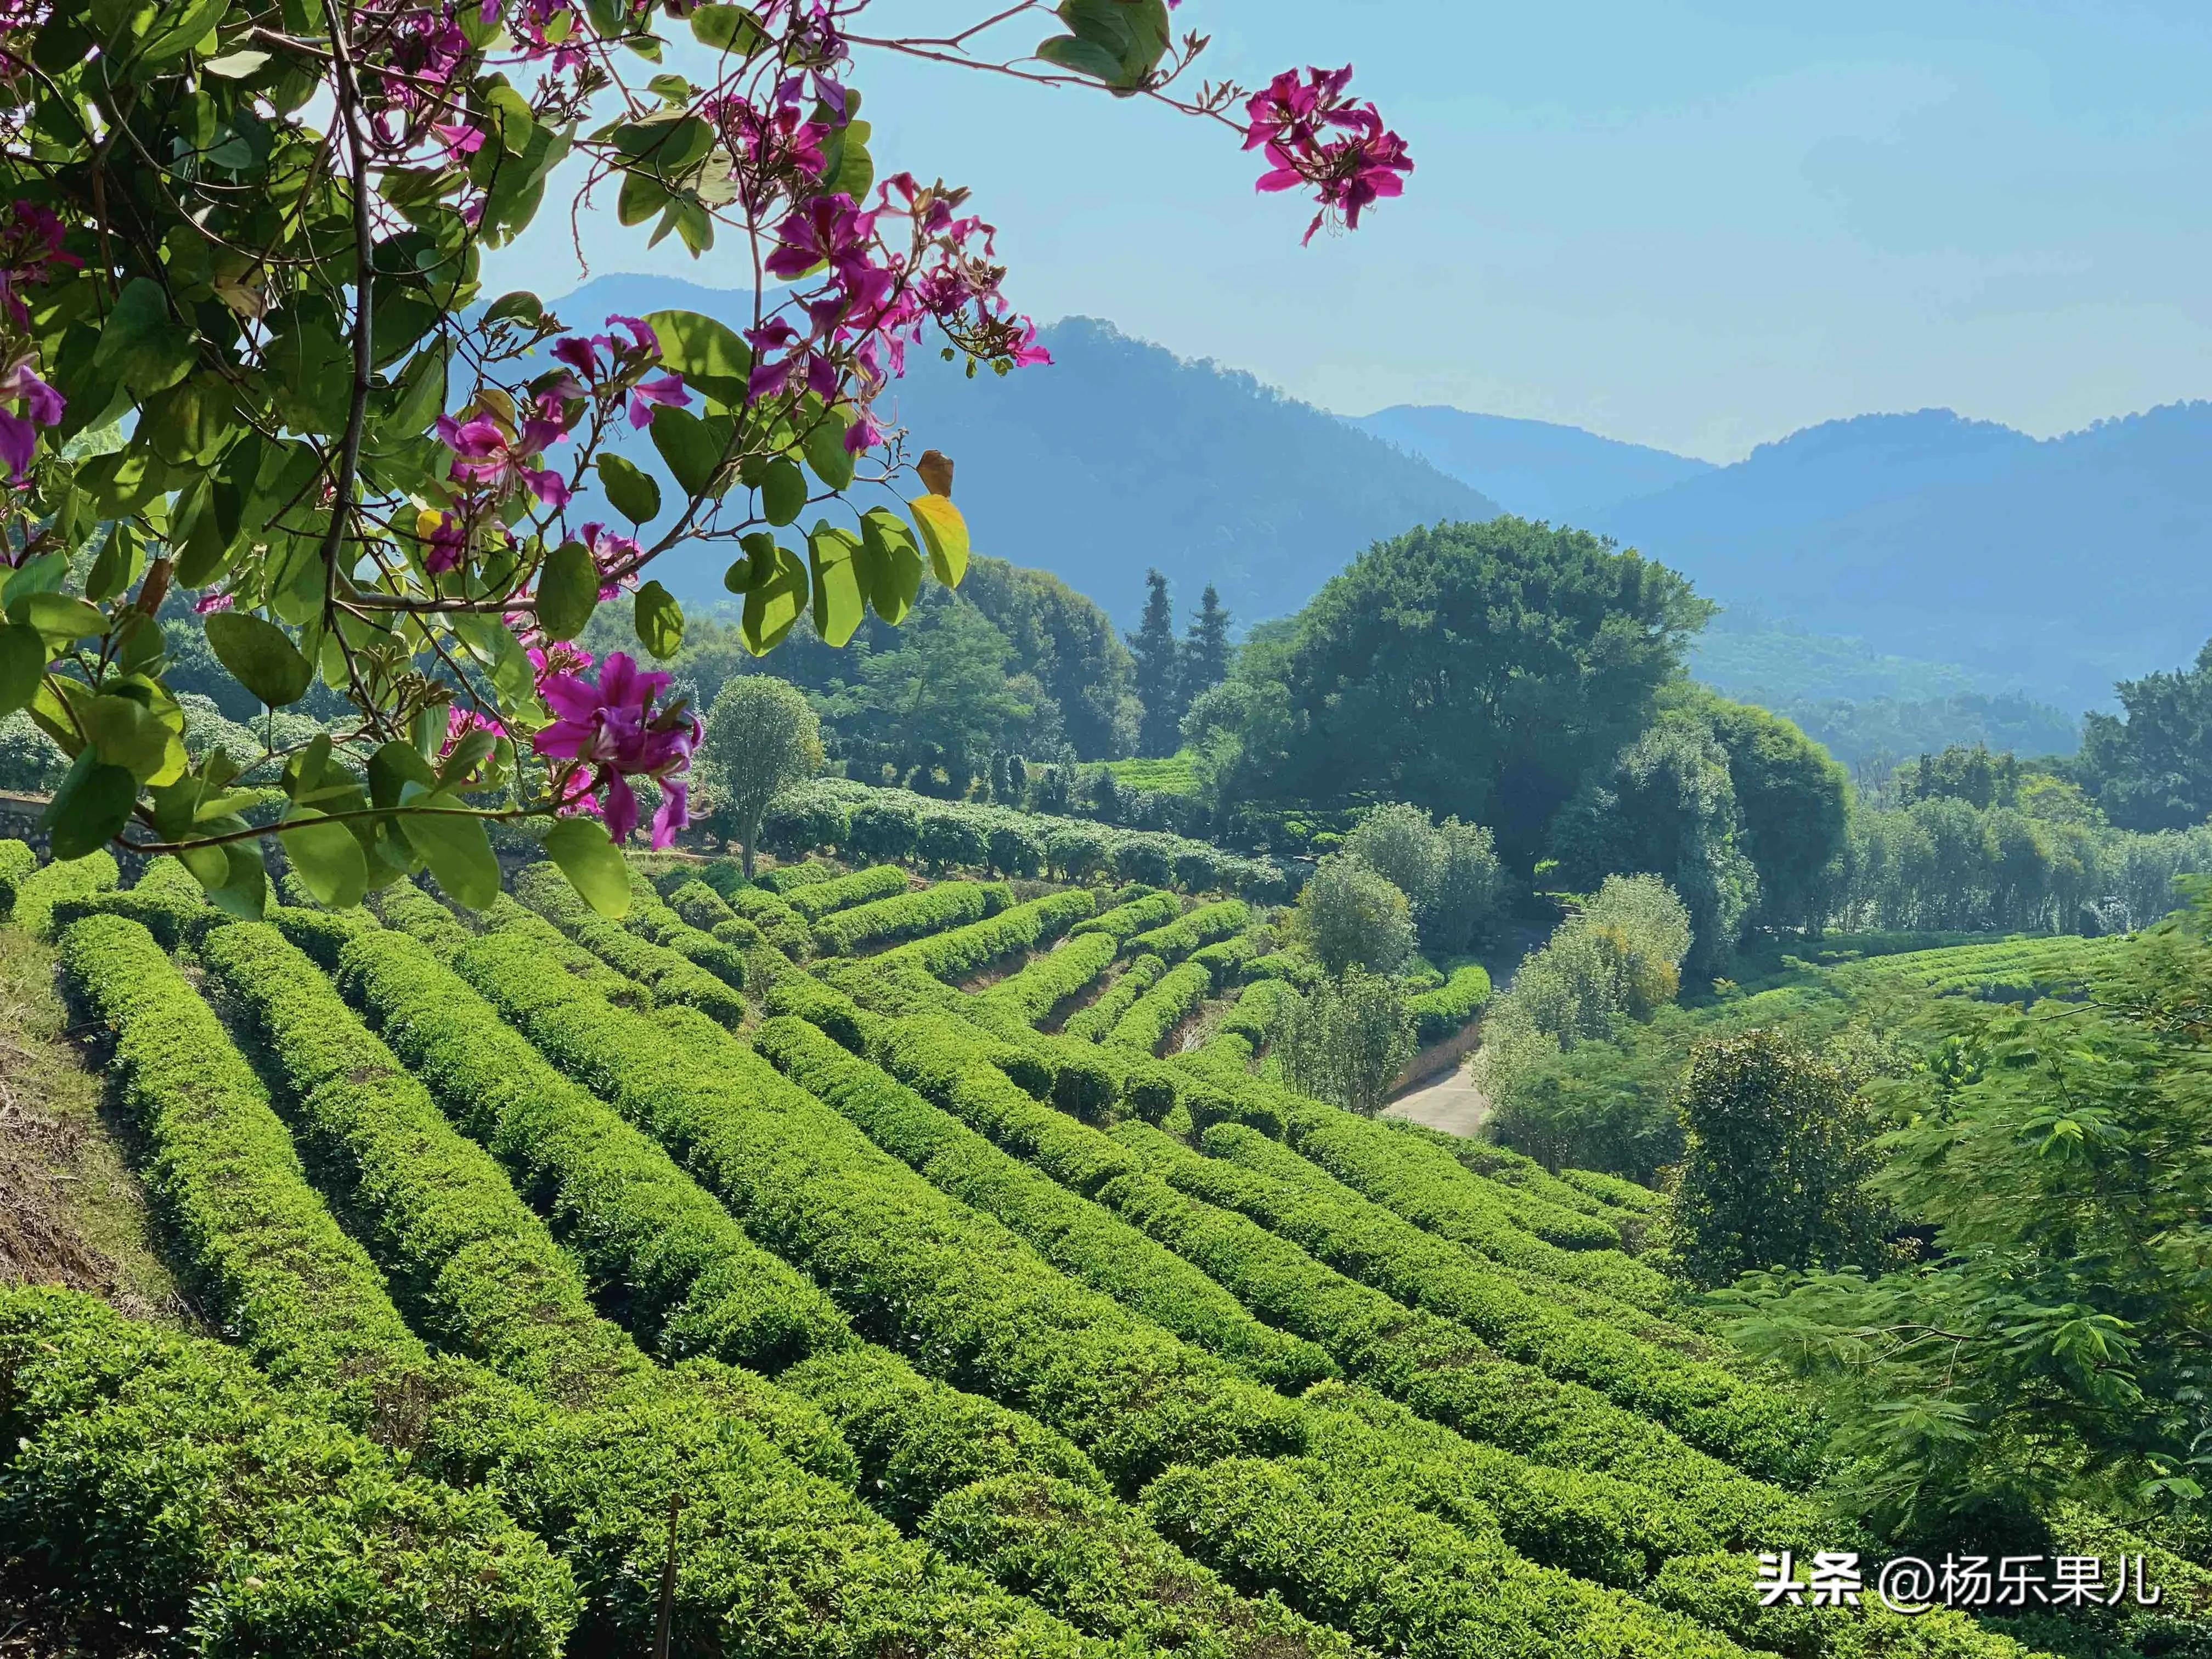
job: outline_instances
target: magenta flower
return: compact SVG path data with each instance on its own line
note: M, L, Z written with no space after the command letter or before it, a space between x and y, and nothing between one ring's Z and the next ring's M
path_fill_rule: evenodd
M21 404L21 412L0 407L0 465L5 465L7 480L12 482L27 476L34 457L38 428L52 428L61 420L66 407L64 398L36 374L30 356L16 358L0 377L0 403Z
M653 824L653 847L664 848L689 821L687 786L682 780L702 729L683 701L657 709L653 705L672 681L671 675L641 671L628 654L616 652L606 659L595 685L574 673L547 671L540 678L538 691L556 719L532 738L534 750L550 760L571 762L573 768L556 782L556 793L564 810L598 811L616 842L624 842L636 827L639 808L629 778L648 775L661 784L665 797ZM589 769L589 782L580 787L574 781Z
M425 536L424 569L434 576L461 565L466 551L467 528L463 520L452 514L441 512L434 514L426 512L418 520L418 530L425 520L430 520Z
M637 559L641 549L634 538L610 532L604 524L594 520L582 526L580 537L590 552L603 580L598 594L602 602L616 598L624 585L635 583L636 572L632 568L619 579L611 574Z
M542 504L556 508L566 505L570 496L567 484L556 471L533 466L544 448L568 434L557 420L545 416L542 402L540 415L526 421L520 434L511 435L499 420L481 412L461 422L441 414L435 422L439 438L456 454L451 477L483 486L497 497L505 498L526 489Z
M448 162L457 162L482 149L485 136L480 128L467 124L432 123L429 130L444 147Z
M223 592L210 592L195 600L192 607L196 614L203 616L230 610L234 603L234 595Z
M642 429L650 424L654 406L688 407L690 399L680 377L668 373L657 380L642 382L632 388L629 394L629 419L633 428Z
M1333 216L1340 216L1347 228L1357 229L1362 211L1380 198L1399 197L1413 164L1400 136L1386 130L1373 104L1356 102L1346 95L1352 69L1348 65L1336 72L1309 68L1303 82L1296 70L1286 70L1248 100L1245 149L1262 149L1270 167L1255 184L1261 192L1311 186L1320 208L1305 234L1305 242Z

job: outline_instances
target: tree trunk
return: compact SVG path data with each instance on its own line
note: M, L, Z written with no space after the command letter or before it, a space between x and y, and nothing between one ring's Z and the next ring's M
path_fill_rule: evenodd
M741 860L743 876L749 882L752 879L755 869L755 847L759 830L759 819L756 817L746 823L741 840Z

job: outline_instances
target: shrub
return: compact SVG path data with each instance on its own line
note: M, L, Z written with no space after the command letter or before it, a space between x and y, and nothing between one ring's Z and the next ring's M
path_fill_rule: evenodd
M1413 1021L1417 1042L1423 1048L1439 1042L1458 1032L1490 1000L1491 983L1487 971L1478 964L1468 964L1455 970L1443 985L1407 999L1405 1009Z
M643 875L632 869L630 875L631 904L622 922L630 932L677 953L736 991L746 983L743 950L688 923L662 900Z
M1172 893L1152 892L1123 902L1078 925L1073 931L1078 933L1101 933L1120 941L1174 921L1182 914L1182 902Z
M1382 975L1393 973L1414 953L1415 936L1408 898L1384 877L1350 856L1338 855L1324 860L1302 890L1291 926L1297 939L1334 975L1356 963Z
M1127 1011L1167 973L1167 964L1158 957L1148 954L1137 956L1122 973L1089 1004L1072 1014L1062 1027L1063 1036L1100 1042Z
M55 908L68 899L85 897L117 888L120 873L112 855L102 848L76 860L49 862L15 884L13 918L15 924L35 938L49 940L55 936Z
M790 857L806 853L852 844L853 830L848 811L842 803L800 791L788 791L771 801L763 815L759 844L779 857Z
M27 844L19 840L0 839L0 921L7 920L12 914L16 888L37 866L37 856Z
M1085 1148L1131 1170L1134 1161L1113 1143L1035 1101L989 1065L987 1050L940 1021L875 1021L869 1029L870 1051L887 1069L848 1053L815 1027L792 1018L764 1024L757 1039L763 1054L795 1082L854 1121L874 1142L927 1178L932 1185L1002 1223L1061 1271L1266 1382L1296 1385L1330 1374L1334 1368L1314 1349L1257 1323L1229 1293L1150 1239L994 1142L1026 1155L1036 1146Z
M1045 864L1046 847L1043 836L1028 825L1017 823L1000 823L988 832L988 854L991 867L1000 876L1026 878L1036 877Z
M786 903L810 923L832 912L908 891L911 884L906 872L894 866L879 865L842 876L825 872L823 878L779 890Z
M919 845L921 814L916 805L888 798L869 798L852 806L849 842L854 852L875 861L895 861L913 856Z
M577 1611L572 1577L482 1488L459 1490L415 1475L380 1446L318 1416L259 1376L235 1352L127 1321L94 1298L64 1290L0 1291L0 1555L9 1561L11 1585L87 1622L88 1633L138 1645L148 1632L190 1632L192 1650L216 1655L315 1653L374 1659L550 1659L562 1653Z
M410 883L401 883L374 896L369 901L387 927L422 944L441 961L449 961L476 933L457 919L452 911ZM564 949L574 950L562 940Z
M1269 978L1255 981L1243 988L1233 1006L1222 1017L1216 1032L1242 1037L1255 1053L1267 1046L1283 1002L1293 994L1286 981Z
M1237 980L1244 964L1259 954L1259 942L1254 935L1249 933L1236 934L1193 952L1190 960L1207 969L1213 989L1218 989Z
M1079 888L1042 897L1003 911L994 917L937 933L884 952L876 960L887 966L914 966L939 978L957 979L1018 951L1030 950L1054 938L1073 922L1092 914L1096 902L1089 890Z
M952 881L875 901L829 915L814 924L813 936L819 951L830 955L850 955L861 945L915 938L981 919L997 907L991 902L994 894L983 883Z
M741 1043L679 1009L650 1021L614 1008L557 976L544 975L515 945L489 938L463 954L459 969L562 1068L648 1126L764 1242L813 1273L857 1322L908 1348L928 1372L969 1379L1068 1437L1116 1481L1139 1485L1174 1458L1221 1456L1235 1447L1272 1456L1291 1444L1293 1408L1221 1364L1050 1269L1002 1227L939 1194L832 1110L782 1079Z
M1175 856L1171 866L1174 881L1187 891L1199 893L1218 890L1223 885L1226 866L1223 859L1211 848L1199 848L1183 851Z
M1169 970L1131 1005L1107 1033L1103 1041L1152 1054L1203 1000L1212 989L1212 977L1206 966L1192 961Z
M939 872L950 867L980 867L989 862L989 846L986 830L963 812L943 810L922 814L915 848L920 857Z
M1243 975L1249 982L1273 978L1301 988L1307 988L1319 980L1322 970L1311 958L1288 951L1275 951L1251 958L1243 966Z
M1354 963L1335 982L1325 980L1310 990L1282 1000L1272 1042L1286 1083L1309 1095L1364 1116L1374 1116L1388 1100L1390 1089L1415 1049L1413 1022L1394 981L1382 975L1367 974Z
M432 1085L465 1130L500 1158L519 1190L539 1194L557 1230L598 1283L619 1289L614 1301L626 1322L642 1327L669 1360L701 1353L774 1371L809 1353L850 1346L854 1340L842 1315L801 1275L750 1240L719 1203L682 1171L659 1146L555 1069L466 982L416 941L386 934L364 936L343 953L339 982L403 1060Z
M988 1009L1004 1011L1024 1027L1042 1024L1063 1002L1084 990L1110 966L1118 955L1118 941L1109 933L1085 932L1089 921L1078 921L1060 945L1036 957L1022 969L979 994L975 1000Z
M1107 869L1111 860L1109 845L1104 835L1089 827L1078 825L1058 825L1047 831L1044 842L1047 865L1066 880L1083 881Z
M1121 880L1140 882L1154 885L1165 885L1174 878L1174 857L1168 846L1147 836L1129 838L1113 848L1110 856L1114 873Z
M530 939L544 954L548 963L586 983L611 1000L628 1005L644 1006L653 1000L653 992L645 983L621 971L578 944L544 916L518 902L514 898L502 893L481 915L485 930L512 933ZM623 949L618 939L615 949Z
M60 941L61 961L70 995L84 1017L113 1036L106 1068L147 1151L143 1170L151 1200L178 1239L191 1285L267 1370L283 1382L301 1376L332 1383L392 1366L421 1366L428 1356L392 1305L380 1275L361 1246L340 1228L305 1175L291 1136L215 1015L142 926L118 917L91 917L71 925Z
M1231 899L1199 907L1168 924L1129 937L1124 947L1132 953L1149 952L1172 963L1205 945L1243 932L1250 923L1249 908L1241 900Z
M742 1022L746 1010L742 995L720 978L676 951L594 915L553 864L528 866L514 881L515 896L622 975L649 989L655 1001L684 1002L732 1026Z
M799 889L829 882L837 878L841 872L834 865L822 862L808 861L786 865L752 877L752 884L782 897Z
M1605 1654L1614 1659L1740 1659L1741 1649L1682 1619L1519 1559L1491 1533L1466 1531L1414 1508L1367 1494L1355 1482L1329 1481L1324 1467L1308 1461L1239 1459L1175 1469L1147 1490L1145 1504L1160 1530L1246 1589L1272 1590L1306 1615L1334 1624L1375 1651L1475 1655Z

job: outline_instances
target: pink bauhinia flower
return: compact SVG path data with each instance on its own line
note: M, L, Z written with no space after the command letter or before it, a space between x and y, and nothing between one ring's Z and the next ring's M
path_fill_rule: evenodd
M662 785L663 800L652 827L652 846L665 848L689 821L686 772L703 729L683 701L656 708L655 702L672 683L672 675L642 671L627 653L614 653L606 659L595 685L577 673L547 672L539 678L538 693L556 719L532 737L532 747L542 757L571 763L556 785L557 802L564 811L595 811L605 820L610 836L619 844L636 828L639 807L629 778L648 775ZM588 770L588 783L576 782Z
M38 428L56 426L65 413L65 399L37 374L28 355L16 358L0 376L0 403L21 405L21 412L0 407L0 461L10 483L24 477L30 470L34 457Z
M546 414L547 400L540 400L539 413L525 422L520 433L513 433L494 416L480 412L462 422L441 414L435 423L439 438L456 454L451 477L483 486L496 497L505 498L526 488L541 504L558 508L569 500L568 486L557 472L533 465L546 446L568 435L557 417Z
M1385 129L1373 103L1358 103L1346 95L1352 70L1349 64L1334 72L1309 68L1303 81L1296 70L1285 70L1248 100L1245 149L1262 149L1269 167L1255 185L1262 192L1306 186L1313 188L1320 208L1304 236L1307 242L1333 215L1340 216L1347 228L1357 229L1362 211L1378 199L1400 196L1413 164L1400 136Z
M641 382L630 389L628 412L632 428L642 429L651 423L655 406L687 407L691 400L680 377L669 373L656 380Z

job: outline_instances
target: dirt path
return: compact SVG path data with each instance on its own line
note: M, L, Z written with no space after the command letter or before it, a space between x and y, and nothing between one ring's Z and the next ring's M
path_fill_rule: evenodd
M1457 1135L1474 1136L1488 1114L1489 1102L1468 1077L1463 1066L1455 1066L1437 1076L1411 1086L1385 1107L1382 1115L1402 1119Z

